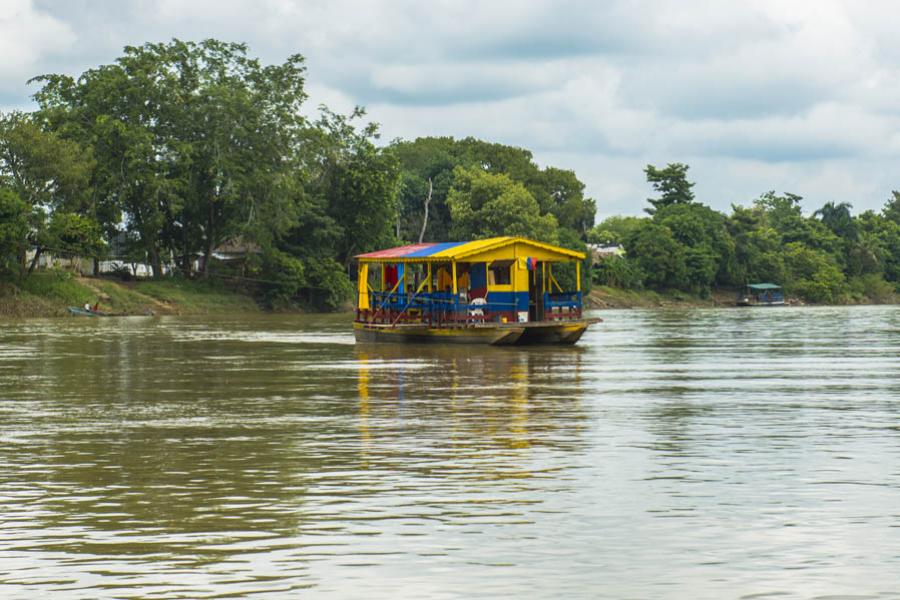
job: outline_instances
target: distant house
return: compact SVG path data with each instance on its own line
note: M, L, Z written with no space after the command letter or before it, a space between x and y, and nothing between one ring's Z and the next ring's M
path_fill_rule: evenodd
M625 256L625 249L620 245L587 244L592 260L592 264L596 264L601 260L607 257L614 256Z
M213 259L239 268L243 274L246 261L251 256L261 254L261 249L256 243L244 240L241 236L222 243L213 250L212 255ZM203 265L205 258L204 253L197 253L194 268L197 272L203 270Z
M110 273L119 271L127 268L134 277L141 278L151 277L152 273L150 265L143 262L135 261L133 255L129 256L129 251L128 234L124 231L120 231L109 239L108 249L106 259L99 263L99 273ZM164 264L163 269L165 273L166 268Z
M228 262L245 260L247 257L260 253L260 249L258 245L253 242L249 242L240 237L237 237L222 244L215 248L212 255L218 260Z
M51 268L66 270L78 273L79 275L90 274L93 269L93 261L90 259L85 259L78 257L62 257L56 256L48 252L42 252L38 259L37 266L40 269L53 269ZM26 264L30 265L33 260L36 251L33 249L26 252Z

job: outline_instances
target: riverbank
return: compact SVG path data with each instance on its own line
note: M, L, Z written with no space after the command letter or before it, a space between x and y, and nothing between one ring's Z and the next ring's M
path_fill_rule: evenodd
M261 308L251 297L236 292L216 283L172 279L125 282L104 278L77 277L65 272L35 272L23 282L0 282L0 317L17 318L51 317L68 315L67 307L99 303L103 312L118 315L191 315L262 312Z
M707 299L678 290L660 292L649 290L636 291L604 286L595 286L588 296L587 303L590 308L607 309L654 308L697 308L730 307L735 306L737 291L728 289L714 290ZM834 305L879 305L900 303L900 297L896 294L883 294L875 297L862 295ZM787 303L801 305L808 304L798 299L789 297Z
M258 313L267 311L250 296L237 292L220 283L212 282L171 279L124 282L109 278L77 277L65 272L35 272L22 283L0 281L0 318L30 318L68 316L67 307L100 302L101 311L117 315L194 315L240 313ZM662 292L647 290L636 291L596 285L586 299L586 307L600 309L659 308L706 308L734 306L736 292L732 290L716 290L709 297L703 298L677 290ZM845 304L897 304L900 299L895 295L876 299L862 298Z
M731 291L715 291L708 298L703 298L677 290L664 292L658 292L650 290L627 290L605 286L595 286L588 296L587 302L590 308L609 309L652 308L688 308L733 306L735 301L735 293Z

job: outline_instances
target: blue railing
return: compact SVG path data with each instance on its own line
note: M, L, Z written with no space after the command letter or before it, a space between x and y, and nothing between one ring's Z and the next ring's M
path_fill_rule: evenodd
M548 292L544 293L544 304L545 310L551 308L563 308L570 309L581 308L583 299L582 292L551 293Z
M583 304L583 299L582 292L571 292L555 293L545 292L543 296L544 314L544 320L556 320L563 319L580 318Z
M381 320L393 321L397 319L402 320L426 320L431 322L454 321L464 320L469 321L480 321L498 318L503 313L511 313L516 311L516 304L491 301L468 301L464 298L449 292L421 292L416 294L392 292L370 292L370 313Z
M499 302L490 300L490 293L483 302L476 299L469 301L459 295L448 292L425 292L415 293L383 292L369 292L370 308L366 311L360 311L360 319L389 323L413 321L421 321L439 324L445 322L474 322L500 320L501 318L516 319L519 308L515 302ZM545 318L549 320L580 317L583 297L581 292L570 293L544 293L543 298Z

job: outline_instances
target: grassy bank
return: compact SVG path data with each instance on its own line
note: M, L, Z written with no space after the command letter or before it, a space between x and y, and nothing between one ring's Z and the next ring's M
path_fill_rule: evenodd
M92 305L99 301L102 312L126 315L168 314L191 315L257 312L261 310L252 298L215 283L170 279L155 281L122 282L110 279L73 277L69 272L35 272L22 282L0 282L0 317L47 317L67 315L67 306L83 306L86 302Z
M720 307L735 306L737 290L722 289L714 291L707 299L677 290L659 292L651 290L628 290L612 287L595 285L588 298L589 307L594 308L667 308ZM881 291L877 293L862 291L846 297L839 305L900 304L900 296L895 293ZM788 298L789 303L805 304L798 299Z
M589 305L593 308L683 308L728 306L734 304L735 294L731 291L724 291L714 292L709 298L703 298L677 290L662 292L647 290L628 290L612 287L595 285L588 298Z

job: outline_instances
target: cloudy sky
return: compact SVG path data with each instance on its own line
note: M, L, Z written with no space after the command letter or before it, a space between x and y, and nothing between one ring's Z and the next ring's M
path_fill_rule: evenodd
M0 0L0 109L30 108L28 78L46 72L78 73L116 58L125 44L210 37L248 43L252 53L271 63L298 52L306 56L311 107L322 102L339 111L364 104L371 119L382 124L383 140L431 135L473 136L532 149L539 164L574 169L598 204L598 219L611 214L639 214L650 192L641 172L646 163L687 162L691 167L698 199L724 211L732 203L746 203L769 189L801 194L809 211L828 201L848 201L858 210L879 207L900 183L900 8L890 2L795 1L654 1L435 0Z

